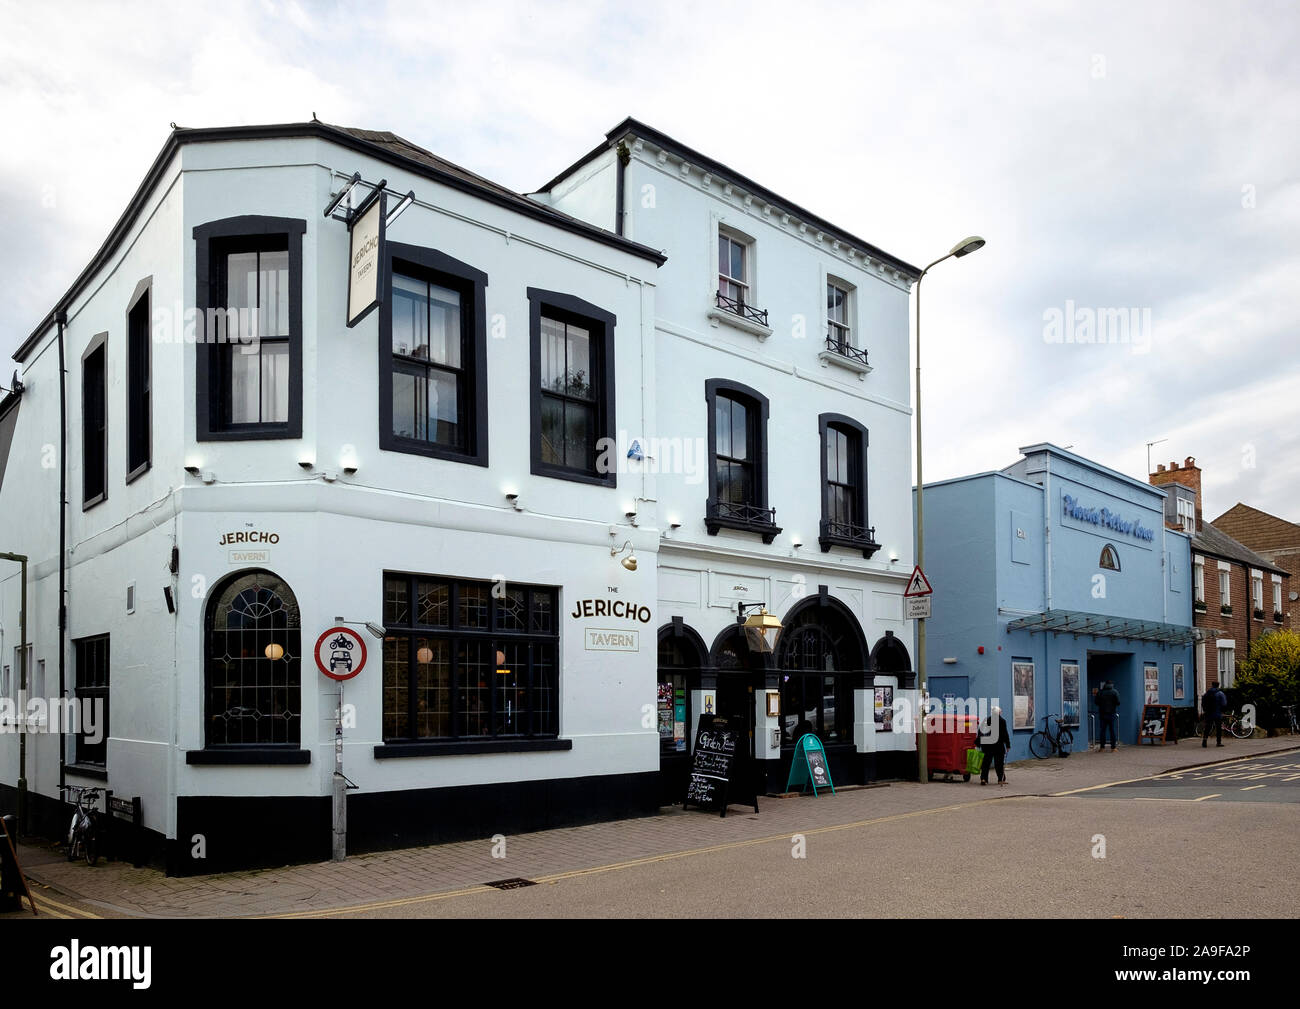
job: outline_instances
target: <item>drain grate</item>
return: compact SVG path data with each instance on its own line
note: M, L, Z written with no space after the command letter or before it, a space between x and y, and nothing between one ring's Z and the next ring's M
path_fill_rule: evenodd
M487 882L485 885L502 890L511 890L529 886L537 885L535 881L529 880L524 878L517 877L507 879Z

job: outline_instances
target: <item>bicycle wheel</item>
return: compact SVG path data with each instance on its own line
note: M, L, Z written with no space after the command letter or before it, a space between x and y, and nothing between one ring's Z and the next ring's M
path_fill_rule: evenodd
M1072 733L1068 730L1062 729L1059 734L1057 742L1063 756L1068 756L1073 740Z
M1030 752L1037 758L1044 759L1051 755L1053 749L1050 737L1044 732L1041 731L1036 733L1031 737L1029 745Z
M1230 733L1235 737L1239 739L1245 739L1252 738L1254 733L1253 726L1248 728L1245 725L1240 719L1234 719L1228 726Z
M88 866L95 866L98 858L97 841L93 832L88 832L83 841L83 850L85 860Z

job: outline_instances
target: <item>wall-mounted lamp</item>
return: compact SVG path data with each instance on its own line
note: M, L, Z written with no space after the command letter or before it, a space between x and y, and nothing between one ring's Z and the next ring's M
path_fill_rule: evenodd
M364 626L374 637L382 639L387 635L387 629L378 623L368 621L363 623L347 620L340 616L335 616L334 621L340 624L347 624Z
M407 193L388 214L385 221L385 228L391 228L394 222L413 202L415 198L413 190Z
M770 653L774 651L782 630L782 625L779 619L766 611L764 602L737 602L737 624L743 628L750 651L758 653ZM758 613L752 613L746 618L744 610L758 608Z
M198 465L188 465L183 468L189 474L198 477L201 471Z
M670 521L670 529L675 530L680 529L682 524L680 520L676 518L672 518Z
M954 665L958 662L956 657L944 657L942 660L944 664L950 665Z
M505 497L507 501L515 511L522 511L523 509L519 501L519 495L517 491L510 490L505 493Z
M637 560L630 540L624 543L622 547L616 548L611 544L610 553L612 557L617 557L626 551L630 555L620 561L623 567L630 571L637 571Z
M348 476L353 476L357 473L358 467L355 465L347 465L343 467L343 473Z
M896 550L891 549L889 553L889 563L895 563L900 559Z
M346 200L354 188L361 180L361 176L359 172L353 175L338 193L329 202L323 212L323 217L329 218L336 208Z
M792 546L794 549L798 549L802 547L803 543L801 536L795 534L792 538Z

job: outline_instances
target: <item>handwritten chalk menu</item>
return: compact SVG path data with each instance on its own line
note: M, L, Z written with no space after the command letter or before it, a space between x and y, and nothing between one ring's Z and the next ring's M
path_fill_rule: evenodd
M1164 745L1173 729L1173 717L1172 706L1157 704L1145 704L1143 708L1139 740L1147 739ZM1174 741L1178 742L1175 734Z
M725 818L727 806L732 799L738 772L744 763L743 755L738 752L743 727L734 725L726 717L702 714L699 719L689 778L683 808L691 805L717 812ZM756 796L744 795L745 790L752 793L751 789L741 789L745 804L752 804L758 812Z
M825 761L825 752L820 750L805 749L804 754L806 759L813 784L818 788L827 787L831 781Z

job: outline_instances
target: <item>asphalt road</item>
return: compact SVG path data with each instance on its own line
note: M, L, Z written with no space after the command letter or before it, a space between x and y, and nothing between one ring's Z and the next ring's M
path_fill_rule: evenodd
M1293 917L1300 902L1300 879L1294 871L1294 839L1300 828L1300 804L1244 802L1221 804L1137 802L1125 789L1056 797L1018 797L942 807L925 815L808 831L800 859L797 838L781 836L540 878L535 885L504 891L481 887L355 909L329 916L372 918L549 917L741 917L824 916L897 917L1180 917L1208 919L1239 917ZM1230 853L1216 859L1217 877L1211 896L1202 891L1203 861L1207 852ZM968 947L959 928L951 933L953 951Z
M1276 757L1262 757L1244 761L1234 760L1220 764L1169 773L1142 780L1097 787L1076 793L1086 797L1115 799L1120 798L1156 802L1238 802L1300 804L1300 761L1295 754L1284 754Z

